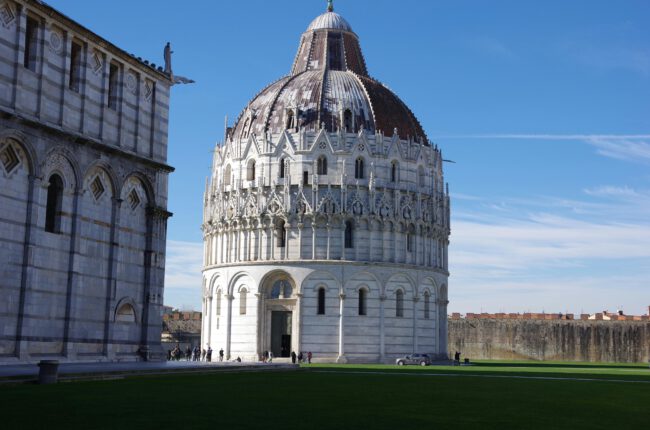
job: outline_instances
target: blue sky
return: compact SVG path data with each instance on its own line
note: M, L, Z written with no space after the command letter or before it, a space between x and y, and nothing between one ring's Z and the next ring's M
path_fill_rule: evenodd
M650 42L650 4L647 0L603 1L593 0L501 1L335 0L335 6L360 37L370 73L393 89L415 112L430 137L443 149L444 156L458 163L445 166L453 197L450 296L450 312L504 311L593 312L621 307L628 313L644 314L650 304ZM214 143L223 137L224 115L234 118L259 89L289 72L302 30L326 8L323 0L196 1L186 4L168 0L89 2L74 0L49 0L50 4L127 51L162 64L162 49L166 41L173 42L175 73L196 79L196 85L173 88L171 112L169 163L178 169L170 178L170 209L175 215L169 223L166 302L177 307L200 308L202 192Z

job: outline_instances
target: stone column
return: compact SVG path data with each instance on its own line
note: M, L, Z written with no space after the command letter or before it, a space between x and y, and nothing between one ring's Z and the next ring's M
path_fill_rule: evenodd
M301 351L301 340L302 318L301 314L302 310L302 301L303 293L296 293L296 304L294 310L294 320L292 338L292 351Z
M413 307L412 305L413 313L413 353L418 353L419 346L418 335L418 329L417 304L420 300L419 297L414 297L413 300Z
M231 355L231 342L232 320L232 303L235 296L228 294L224 296L227 301L226 309L227 313L226 320L226 344L225 359L230 361Z
M312 260L316 260L316 222L314 217L312 220Z
M327 232L327 236L326 255L326 259L329 260L330 260L330 251L331 231L331 226L328 221L328 223L326 226Z
M79 188L76 188L73 193L73 199L71 219L70 242L69 248L68 263L67 288L66 295L65 319L63 337L63 355L69 358L75 358L76 354L70 343L70 334L72 322L74 318L72 314L73 313L72 304L73 296L78 296L75 290L79 290L79 279L75 270L75 256L77 255L79 246L79 238L77 233L77 229L79 214L79 203L80 197L83 191Z
M112 352L110 347L110 343L112 336L111 311L115 297L114 287L117 274L119 244L117 240L117 230L120 223L120 211L122 200L117 198L112 198L111 215L110 244L108 263L108 271L106 283L104 310L104 326L102 354L109 359L112 358Z
M346 260L346 246L345 242L346 224L346 220L343 220L341 226L341 260Z
M446 300L438 300L438 313L439 339L438 350L441 358L448 358L448 335L447 306L449 302Z
M337 363L346 363L347 361L344 348L345 343L344 338L344 323L345 303L346 295L342 293L339 295L340 299L340 304L339 327L339 339Z
M386 358L385 353L385 304L387 296L382 294L379 298L380 302L380 363L384 363Z
M302 243L303 243L302 238L302 234L304 226L304 225L301 221L297 226L298 226L298 259L302 261L303 256L302 255Z
M275 219L273 219L269 228L270 236L270 258L271 260L275 260Z
M205 317L207 321L206 334L207 345L212 343L212 327L214 323L213 318L214 313L213 308L213 297L211 294L206 301L206 314L204 314L204 319Z
M257 308L257 316L258 321L255 325L255 329L256 349L257 360L261 359L262 355L262 339L263 331L261 326L261 322L264 317L263 306L263 294L264 293L260 292L255 293Z
M291 226L290 221L286 221L284 226L285 244L284 248L282 251L282 260L289 260L290 258L290 240Z
M28 177L29 184L28 189L25 226L25 233L23 237L23 248L21 277L19 301L18 306L18 315L16 329L16 339L14 351L16 357L22 360L27 359L27 341L23 340L24 317L28 290L31 284L28 278L32 278L29 268L32 263L31 258L33 257L30 251L32 244L32 220L38 216L38 205L34 205L34 196L40 182L31 171Z

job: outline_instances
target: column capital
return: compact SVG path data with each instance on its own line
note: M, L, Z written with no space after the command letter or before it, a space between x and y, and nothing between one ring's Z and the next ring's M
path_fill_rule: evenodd
M342 293L341 294L340 292L339 297L341 300L345 300L346 298L346 294Z
M418 302L420 301L420 298L418 297L413 297L413 302L417 303Z
M231 301L234 299L234 296L229 294L227 294L223 296L228 300Z
M383 302L387 300L388 297L385 295L380 295L379 298L379 300Z

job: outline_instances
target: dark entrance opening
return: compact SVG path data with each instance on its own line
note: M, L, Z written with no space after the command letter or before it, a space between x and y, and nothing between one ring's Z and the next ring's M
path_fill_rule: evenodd
M290 357L291 349L292 312L272 311L271 338L271 350L275 358L276 357L281 357L285 358Z

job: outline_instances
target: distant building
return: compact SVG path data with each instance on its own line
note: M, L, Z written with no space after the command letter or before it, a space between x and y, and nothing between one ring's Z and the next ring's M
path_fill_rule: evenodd
M163 343L163 350L173 349L178 344L185 348L189 345L192 346L201 346L201 328L202 314L199 312L183 312L175 310L163 314L162 329L162 335L161 339Z
M204 306L203 345L225 350L226 356L257 360L266 350L278 357L288 357L292 351L310 351L321 361L389 362L399 355L419 352L447 358L448 249L450 230L450 197L444 181L442 152L429 141L415 115L392 91L369 75L356 32L331 6L327 12L314 19L302 36L290 74L269 85L250 101L215 152L212 176L205 193L203 230L205 247L203 298Z
M1 0L0 13L0 362L35 361L45 358L68 360L132 360L159 355L166 239L168 174L174 169L167 165L167 131L171 74L129 54L38 0Z

